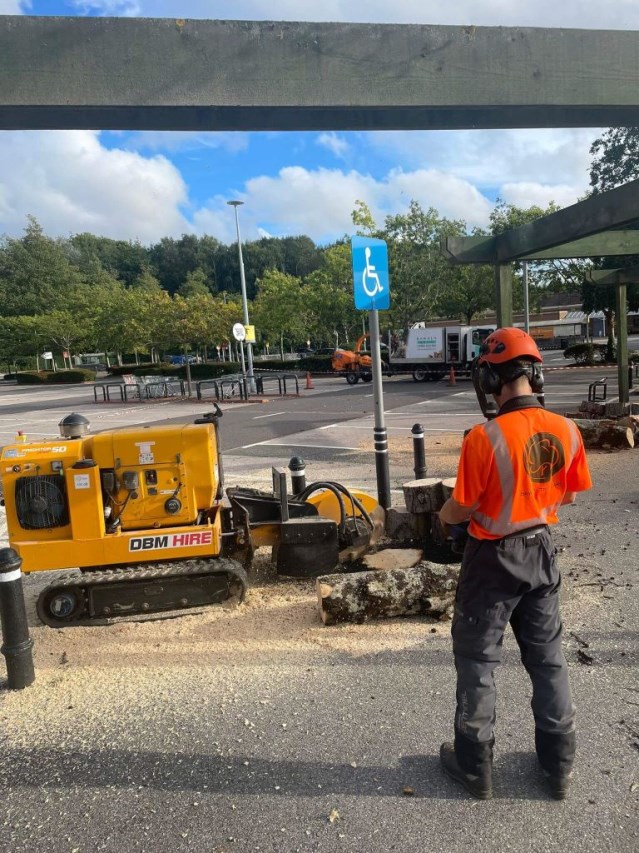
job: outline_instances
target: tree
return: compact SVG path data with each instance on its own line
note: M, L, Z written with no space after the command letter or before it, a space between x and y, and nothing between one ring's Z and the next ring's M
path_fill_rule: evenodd
M585 259L557 259L541 262L529 262L529 281L530 303L534 311L540 311L542 297L548 293L576 293L580 292L585 272L592 267L592 261ZM533 221L542 217L553 213L560 209L552 200L545 209L535 205L525 208L506 203L498 199L495 207L490 216L491 232L497 234ZM523 306L523 281L521 261L514 266L516 271L513 292L513 302L516 309L521 310Z
M590 168L590 182L592 195L612 189L626 182L639 178L639 127L628 127L626 128L610 128L592 143L590 152L593 156ZM608 332L607 357L612 360L614 353L616 290L614 287L598 287L582 283L582 294L584 311L602 311L606 317ZM633 256L595 258L595 267L602 269L613 269L618 267L639 265L639 256ZM631 311L639 309L639 285L629 285L627 289L629 307ZM625 227L639 228L639 221Z
M362 317L365 313L355 308L353 297L353 279L350 243L344 241L340 241L322 250L322 266L305 278L303 293L309 313L309 328L311 339L329 345L337 345L341 339L344 344L358 335L361 328Z
M110 275L129 285L141 274L142 270L150 264L149 250L137 241L115 240L86 232L71 236L66 246L66 251L69 261L83 272L97 264Z
M411 201L407 213L394 215L386 217L384 229L376 235L387 241L389 253L389 268L392 290L392 304L388 314L393 327L407 328L412 322L429 319L435 316L435 306L454 280L455 272L442 256L440 249L441 238L465 233L465 224L460 221L452 221L440 217L434 207L424 211L416 201Z
M620 127L608 129L591 144L590 153L593 157L590 168L590 176L591 194L597 194L616 187L629 181L639 178L639 127Z
M220 243L212 237L199 238L195 235L185 234L178 239L167 237L163 238L149 249L149 259L162 287L171 294L175 293L186 278L188 274L199 268L204 271L207 279L215 281L215 254Z
M78 269L72 266L67 257L62 243L45 236L35 217L30 216L23 236L19 238L5 238L0 245L0 305L3 316L20 315L34 315L63 307L64 295L70 286L83 280Z
M67 310L57 309L37 317L36 327L42 339L52 341L59 349L63 357L63 361L72 364L72 352L77 351L83 351L85 342L89 339L90 334L86 319Z
M37 362L37 357L49 342L43 338L37 324L37 318L32 316L11 316L3 319L2 335L0 337L0 359L10 364L16 357L29 358L34 366Z
M177 292L181 297L202 296L210 296L211 292L208 283L206 274L204 270L198 267L196 270L188 273L185 280L180 286Z
M495 298L494 272L492 267L484 265L461 265L454 268L454 273L438 300L436 307L437 313L444 318L457 318L462 317L467 325L471 324L473 318L493 307Z
M148 337L148 331L145 327L148 321L153 322L153 318L148 316L148 290L135 288L127 289L122 285L116 289L97 306L94 325L94 336L98 343L94 346L96 350L102 350L106 353L115 351L121 364L122 352L135 352L143 346Z
M274 270L268 270L258 284L258 292L254 304L254 315L262 333L271 339L280 341L280 352L283 357L285 340L294 345L307 338L308 327L301 283L299 279Z

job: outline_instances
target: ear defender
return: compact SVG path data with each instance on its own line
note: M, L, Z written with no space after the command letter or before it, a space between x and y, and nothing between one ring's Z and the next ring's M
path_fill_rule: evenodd
M532 368L532 372L529 378L532 390L534 394L538 394L543 391L544 383L544 378L542 364L540 363L533 363Z
M538 394L543 391L544 383L543 369L541 363L532 363L525 368L519 367L512 372L506 371L506 375L502 376L489 362L483 362L479 367L479 384L482 391L486 394L500 394L505 383L514 381L521 376L526 376L530 383L533 394Z
M479 365L479 385L481 390L486 394L499 394L503 386L503 381L495 369L487 361Z

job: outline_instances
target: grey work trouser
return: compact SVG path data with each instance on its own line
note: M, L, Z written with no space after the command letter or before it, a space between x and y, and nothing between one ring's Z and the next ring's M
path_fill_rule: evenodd
M555 550L549 530L543 528L514 537L495 541L470 538L465 548L459 580L452 628L453 648L457 673L457 707L455 719L455 733L470 742L485 743L493 740L496 693L493 672L501 661L504 631L509 621L520 648L522 661L531 679L533 691L531 704L537 732L561 736L574 731L574 712L565 657L561 645L562 628L559 610L560 575L555 560Z

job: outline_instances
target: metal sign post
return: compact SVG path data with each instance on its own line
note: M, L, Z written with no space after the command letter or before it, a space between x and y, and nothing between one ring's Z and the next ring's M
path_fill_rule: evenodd
M241 360L241 367L243 379L243 383L245 390L247 386L247 382L244 353L244 347L243 342L246 336L245 326L241 323L235 323L232 330L233 338L239 343Z
M379 309L386 309L390 307L390 297L387 247L385 241L372 238L353 237L351 242L354 286L354 299L356 308L368 311L372 364L374 408L374 440L377 483L379 504L386 510L391 504L387 430L385 426L382 381L382 367L378 313Z

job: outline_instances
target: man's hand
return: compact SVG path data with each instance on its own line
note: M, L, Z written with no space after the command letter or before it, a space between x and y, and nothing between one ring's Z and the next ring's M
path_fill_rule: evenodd
M440 521L445 525L455 525L469 520L472 512L472 507L467 507L460 504L451 496L444 504L439 513Z

